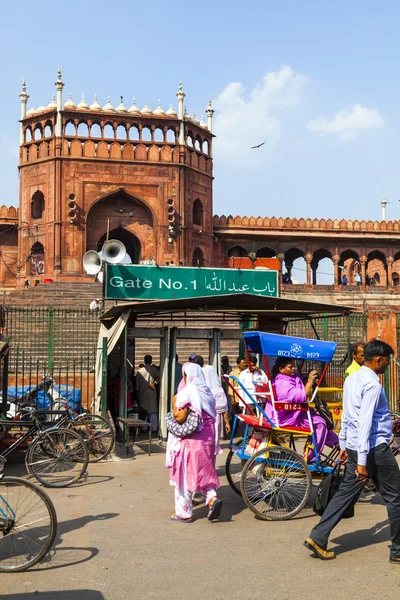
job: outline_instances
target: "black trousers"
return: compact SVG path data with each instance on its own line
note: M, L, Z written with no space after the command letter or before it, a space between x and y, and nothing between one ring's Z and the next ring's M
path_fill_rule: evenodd
M379 491L386 505L390 526L390 535L392 542L390 553L391 557L400 558L400 471L395 458L388 444L380 444L369 452L367 462L368 472ZM348 456L344 478L337 492L329 503L319 523L310 533L310 538L323 548L327 547L328 539L331 532L341 519L348 509L356 503L364 487L364 482L358 480L355 474L357 466L357 452L353 450L347 450Z

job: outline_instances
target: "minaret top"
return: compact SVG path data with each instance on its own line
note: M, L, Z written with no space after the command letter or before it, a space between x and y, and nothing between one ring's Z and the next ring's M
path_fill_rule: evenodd
M64 86L62 79L61 69L60 66L58 68L57 79L55 83L56 89L58 90L62 90Z
M179 85L178 91L176 95L178 99L178 101L180 100L184 101L183 100L186 95L184 91L183 90L182 82L180 82Z
M215 111L212 106L211 98L209 98L208 107L207 105L206 113L208 117L212 117Z
M27 94L26 89L26 83L25 79L23 79L22 84L22 91L19 95L19 99L20 98L22 103L26 103L29 97L29 94Z

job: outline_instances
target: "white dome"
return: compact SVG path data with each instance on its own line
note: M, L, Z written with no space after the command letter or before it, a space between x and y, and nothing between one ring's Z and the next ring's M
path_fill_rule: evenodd
M166 111L166 115L170 117L177 117L177 113L176 112L173 108L172 104L171 104L169 109Z
M39 106L36 110L36 114L37 113L43 112L48 110L48 108L47 107L42 105L43 106Z
M200 124L201 127L206 128L207 126L207 125L203 120L203 115L201 115Z
M152 110L147 106L149 105L145 105L145 107L141 110L141 114L144 115L153 115L153 114Z
M32 107L26 112L26 116L30 116L36 113L36 109L33 107Z
M116 109L116 113L122 114L126 114L128 112L126 107L124 106L123 102L123 98L121 95L120 99L120 103L117 107Z
M161 107L160 102L160 100L158 100L158 104L157 108L153 111L153 114L156 116L165 116L165 112L164 111Z
M103 112L112 113L116 112L113 106L110 101L110 96L108 96L108 100L106 105L103 108Z
M102 111L102 108L97 99L97 95L95 95L94 100L94 101L90 107L90 110L93 111Z
M190 116L188 112L187 111L186 105L184 108L184 113L183 118L186 120L190 120Z
M133 99L133 101L132 106L128 109L128 113L132 115L139 115L141 114L140 111L136 105L135 99Z
M90 111L89 106L86 102L84 98L84 94L82 94L82 98L80 102L79 102L77 106L77 110L82 111Z
M70 91L69 95L69 99L65 102L64 107L64 109L69 109L74 110L76 109L76 105L73 101L72 98L72 94Z
M195 113L194 112L191 118L191 121L194 123L199 124L199 122L197 118L196 117Z
M57 109L57 104L55 99L55 95L53 95L52 101L48 104L47 108L50 109Z

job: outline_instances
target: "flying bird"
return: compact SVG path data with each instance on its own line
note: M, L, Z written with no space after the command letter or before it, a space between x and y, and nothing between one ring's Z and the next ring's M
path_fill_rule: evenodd
M251 149L254 149L259 148L265 144L266 143L265 141L263 142L258 145L252 146Z

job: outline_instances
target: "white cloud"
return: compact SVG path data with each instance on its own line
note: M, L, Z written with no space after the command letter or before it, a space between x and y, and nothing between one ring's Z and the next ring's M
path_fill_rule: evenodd
M243 84L239 82L234 82L227 85L214 101L216 112L213 129L217 137L214 147L214 155L221 160L236 164L259 164L265 156L265 149L280 140L281 131L280 113L284 108L295 105L298 101L308 77L297 73L289 66L283 66L277 71L268 73L255 86L247 97ZM250 147L265 141L266 145L262 148L251 151Z
M322 117L312 120L307 123L307 128L320 134L325 135L329 134L337 136L339 140L344 141L355 139L358 135L360 131L376 128L384 126L384 120L377 109L369 109L358 104L346 108L340 111L332 118Z

